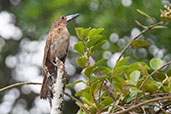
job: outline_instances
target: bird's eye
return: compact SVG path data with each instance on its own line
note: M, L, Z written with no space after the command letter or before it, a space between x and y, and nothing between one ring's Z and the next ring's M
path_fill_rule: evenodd
M62 16L62 19L64 19L64 16Z

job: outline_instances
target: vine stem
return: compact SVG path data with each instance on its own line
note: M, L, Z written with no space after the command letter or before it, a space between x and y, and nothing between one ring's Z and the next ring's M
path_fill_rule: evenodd
M161 22L156 23L152 25L151 25L143 30L133 38L121 52L120 56L119 57L116 62L117 63L121 58L125 52L129 47L134 40L138 39L141 35L150 30L154 27L158 25L160 25L164 23L164 22L161 21Z
M1 88L0 91L1 92L8 89L16 87L16 86L27 85L31 84L36 85L41 85L43 83L31 82L21 82L19 83L11 84L11 85Z
M131 107L124 110L113 113L114 114L123 114L132 110L141 106L143 106L147 104L149 104L154 102L163 101L161 100L171 99L171 96L165 96L163 97L156 98L149 100L148 100L144 102L134 105Z

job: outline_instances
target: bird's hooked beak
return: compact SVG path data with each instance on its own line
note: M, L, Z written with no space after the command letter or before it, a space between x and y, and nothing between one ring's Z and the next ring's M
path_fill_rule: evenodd
M71 21L73 19L79 16L78 12L77 14L70 15L66 16L66 18L67 22Z

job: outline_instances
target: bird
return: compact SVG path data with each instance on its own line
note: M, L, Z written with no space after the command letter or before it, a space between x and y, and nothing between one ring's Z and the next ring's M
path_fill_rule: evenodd
M64 63L65 63L66 58L68 54L69 43L70 35L69 30L68 32L67 26L68 22L75 18L79 16L78 12L77 14L70 15L66 16L61 16L56 19L52 25L48 34L48 38L47 38L44 50L44 54L42 68L43 81L42 86L40 92L40 99L47 99L48 97L49 101L52 97L53 99L53 95L52 86L54 82L55 84L54 80L56 79L56 72L55 59L57 58Z

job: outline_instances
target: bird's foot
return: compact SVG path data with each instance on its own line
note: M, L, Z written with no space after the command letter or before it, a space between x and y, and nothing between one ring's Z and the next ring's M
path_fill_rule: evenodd
M58 67L60 65L60 61L58 57L57 56L55 60L51 62L54 66Z
M43 69L45 73L45 74L48 78L51 77L51 74L50 74L48 69L47 66L44 66L44 69Z

